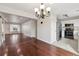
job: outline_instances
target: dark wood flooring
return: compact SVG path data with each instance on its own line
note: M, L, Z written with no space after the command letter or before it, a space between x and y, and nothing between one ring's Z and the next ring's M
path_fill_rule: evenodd
M6 34L6 37L4 38L6 38L4 43L1 45L0 50L0 56L71 56L76 55L72 53L63 49L56 47L52 45L46 43L42 41L35 39L37 38L26 37L22 34Z

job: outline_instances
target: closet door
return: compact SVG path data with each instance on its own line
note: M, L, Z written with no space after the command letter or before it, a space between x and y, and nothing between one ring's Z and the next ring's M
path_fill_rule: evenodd
M4 28L5 22L2 18L1 16L0 19L0 46L2 44L5 39L5 33Z

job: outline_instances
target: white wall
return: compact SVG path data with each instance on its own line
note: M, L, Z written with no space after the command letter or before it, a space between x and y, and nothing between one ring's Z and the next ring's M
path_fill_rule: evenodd
M56 15L52 15L51 18L51 43L53 43L53 42L58 40L57 35L57 29L56 31L57 26L56 28L57 19Z
M46 19L39 19L37 22L37 37L38 39L46 42L50 44L54 42L55 40L56 42L56 16L53 15L48 18ZM43 23L44 24L41 24L41 20Z
M50 43L51 39L50 41L51 37L51 31L50 26L51 28L50 19L41 19L37 21L37 38L43 41ZM43 22L43 24L40 23Z
M36 37L36 21L32 20L31 20L27 21L27 22L22 24L22 32L25 36Z
M5 32L6 34L10 33L10 24L5 24Z

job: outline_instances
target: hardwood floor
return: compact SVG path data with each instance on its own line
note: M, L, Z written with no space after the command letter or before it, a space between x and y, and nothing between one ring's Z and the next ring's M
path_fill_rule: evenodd
M3 56L71 56L76 55L68 51L62 49L54 46L46 43L42 41L38 40L34 38L28 37L26 37L22 34L6 34L6 35L5 39L6 38L5 42L1 45L0 50L0 55Z

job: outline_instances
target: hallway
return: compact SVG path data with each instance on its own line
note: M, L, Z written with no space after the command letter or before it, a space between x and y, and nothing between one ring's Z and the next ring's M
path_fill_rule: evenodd
M15 34L6 34L6 38L5 41L0 48L0 55L3 56L52 56L50 55L55 56L71 56L76 55L72 53L60 48L50 45L44 42L31 37L26 37L21 33L17 33Z

